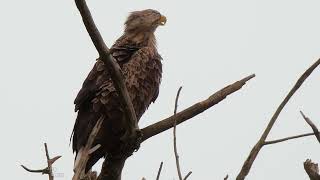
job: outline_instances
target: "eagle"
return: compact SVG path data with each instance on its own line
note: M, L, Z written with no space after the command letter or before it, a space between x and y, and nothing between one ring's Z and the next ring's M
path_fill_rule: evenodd
M93 143L93 147L100 144L100 148L90 154L85 170L86 172L101 158L111 156L118 153L121 142L120 138L125 132L126 115L120 102L119 95L114 86L108 69L102 60L98 58L83 84L74 101L77 117L73 128L72 143L73 152L76 152L74 167L76 168L81 155L82 150L85 145L92 130L99 118L103 117L102 125ZM130 13L125 23L124 33L114 44L110 49L110 53L118 63L124 76L124 80L132 102L138 121L150 104L157 99L162 75L162 59L157 50L156 41L154 33L158 26L166 24L166 17L155 10L149 9Z

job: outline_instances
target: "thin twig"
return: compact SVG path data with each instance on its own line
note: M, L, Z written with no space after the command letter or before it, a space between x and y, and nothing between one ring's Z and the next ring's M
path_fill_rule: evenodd
M229 176L227 174L226 177L225 176L224 180L227 180Z
M307 78L320 63L320 59L318 59L311 67L306 70L298 80L294 86L290 91L283 101L281 103L272 117L262 135L256 144L252 149L249 155L243 165L236 179L237 180L244 180L245 178L248 174L251 168L253 163L262 147L263 147L267 137L270 132L280 113L284 107L293 95L299 88Z
M52 166L54 162L58 160L58 159L62 157L61 156L57 156L51 159L50 158L47 145L48 144L44 143L46 156L47 162L47 166L46 168L34 170L26 167L27 166L22 165L20 166L24 169L29 172L34 173L38 173L47 174L49 178L49 180L53 180L54 178L52 170Z
M183 178L183 180L187 180L187 179L192 173L192 171L189 171L187 175Z
M37 173L48 174L46 172L49 170L47 168L36 170L34 170L30 169L23 165L21 165L22 168L29 172L33 173Z
M312 129L314 133L314 134L316 137L319 143L320 143L320 138L319 131L315 124L307 117L306 117L302 111L300 111L301 114L304 119Z
M176 161L177 172L180 180L183 180L182 177L180 166L179 160L179 156L177 151L176 138L176 123L177 123L175 119L174 123L173 132L174 148L175 161ZM178 105L178 101L179 97L182 87L181 86L178 90L175 101L174 115L176 114Z
M175 115L177 113L178 103L179 98L181 90L182 90L182 86L180 86L177 92L175 100L174 114ZM175 120L175 124L176 126L176 122Z
M178 175L180 180L186 180L188 176L190 176L192 172L190 171L185 178L182 178L181 170L180 165L178 152L177 148L176 131L176 123L177 123L175 119L174 124L173 130L174 144L174 152L175 156L176 164ZM180 86L177 93L175 101L174 115L176 115L177 109L178 107L178 103L179 97L182 87Z
M148 139L153 136L158 134L171 128L174 126L174 122L175 120L177 125L199 114L217 104L223 100L229 95L237 91L242 88L245 83L251 79L256 76L253 74L240 80L234 83L229 85L218 91L205 100L197 103L186 109L176 114L158 122L148 126L142 129L142 142Z
M163 162L161 162L160 165L157 175L156 180L159 180L160 179L160 175L162 170L163 164Z
M275 140L265 141L263 145L267 145L274 144L290 140L295 139L301 138L304 137L313 136L316 134L314 133L306 133L304 134L293 136L288 137Z

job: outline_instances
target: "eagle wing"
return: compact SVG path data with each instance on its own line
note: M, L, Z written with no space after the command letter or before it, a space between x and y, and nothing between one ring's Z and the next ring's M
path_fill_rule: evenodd
M110 80L111 77L107 69L104 64L101 60L97 59L97 61L85 80L81 89L76 97L74 101L75 107L75 111L78 111L80 107L86 100L90 100L91 99L95 96L96 92L100 90L102 85L108 83L112 83ZM127 62L128 62L131 57L139 48L139 47L132 45L117 45L122 43L121 39L120 38L110 50L111 55L114 57L119 64L121 66Z
M112 153L120 143L119 138L124 131L122 123L125 116L118 98L118 94L115 89L109 72L102 61L98 59L93 68L84 82L82 87L75 100L75 110L79 112L74 126L73 137L73 150L78 152L81 147L85 146L92 129L102 114L105 116L102 126L95 140L94 144L101 144L102 146L99 150L94 152L90 157L86 169L88 169L107 153ZM124 75L126 85L138 118L139 119L151 103L157 98L158 94L162 70L160 55L151 48L140 48L139 50L135 50L132 48L127 49L122 47L112 48L112 54L118 61Z
M110 78L110 76L108 70L104 67L104 63L101 60L97 59L97 61L85 80L81 88L74 101L75 107L75 111L78 111L82 105L84 105L85 102L94 98L95 94L99 89L99 88L102 84L102 82L104 82Z

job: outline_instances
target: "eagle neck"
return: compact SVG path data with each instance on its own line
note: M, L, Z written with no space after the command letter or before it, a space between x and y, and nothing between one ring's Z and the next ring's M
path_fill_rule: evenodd
M153 32L143 32L139 31L137 32L132 32L125 35L129 41L130 42L136 46L141 47L147 47L156 48L156 41L155 36Z

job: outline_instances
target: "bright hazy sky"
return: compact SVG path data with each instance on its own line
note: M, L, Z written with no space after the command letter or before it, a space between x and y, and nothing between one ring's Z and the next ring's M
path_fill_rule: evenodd
M266 1L248 0L214 0L210 1L200 0L195 1L169 0L153 1L149 0L129 1L88 0L88 4L106 42L110 46L122 34L124 21L130 11L152 8L167 16L168 23L156 31L159 50L163 58L163 78L158 99L143 116L140 125L142 127L172 115L175 95L179 85L183 86L180 98L179 111L207 97L223 87L252 73L258 75L239 91L233 94L216 106L178 127L178 146L183 174L193 171L189 179L222 179L227 174L234 180L250 150L257 140L277 107L298 78L320 55L320 21L319 0L270 0ZM0 127L2 179L25 179L42 180L48 177L25 172L19 165L23 164L31 168L42 168L46 165L43 143L47 141L51 155L63 155L54 165L57 179L71 179L74 156L68 142L75 119L73 101L82 83L95 61L97 53L83 25L73 0L40 0L26 1L10 0L0 6L1 38L0 69L1 92L0 97L0 118L2 123ZM308 157L320 163L320 145L313 136L265 147L258 156L247 179L252 180L291 179L308 179L303 169L303 163ZM173 150L172 131L170 130L147 141L141 147L126 163L123 173L123 180L140 180L143 176L149 180L155 179L160 162L164 161L162 180L177 179ZM319 81L320 70L316 70L284 109L270 135L269 140L312 131L298 113L301 109L320 127L319 95L320 87ZM94 169L100 169L101 161Z

